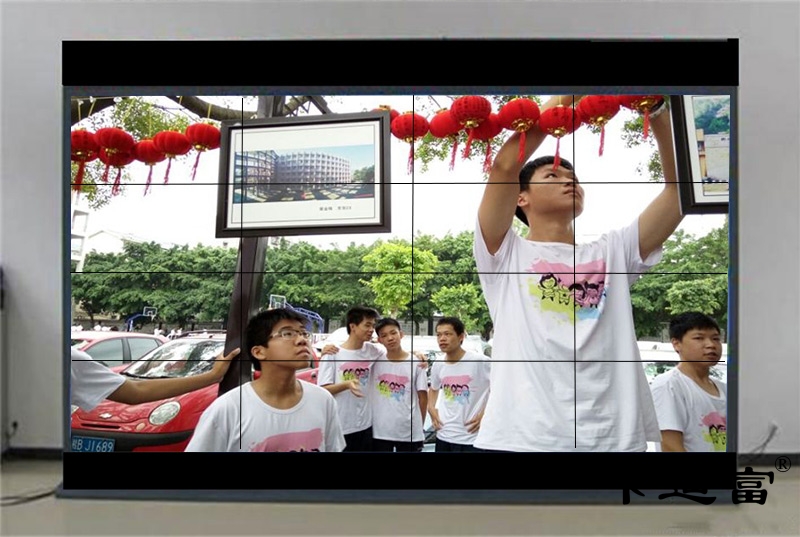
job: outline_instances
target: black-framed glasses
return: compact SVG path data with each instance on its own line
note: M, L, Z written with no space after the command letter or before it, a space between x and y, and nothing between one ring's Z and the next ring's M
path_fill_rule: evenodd
M294 340L299 336L306 340L311 340L312 334L305 330L298 330L285 328L281 330L270 335L270 339L278 337L285 340Z

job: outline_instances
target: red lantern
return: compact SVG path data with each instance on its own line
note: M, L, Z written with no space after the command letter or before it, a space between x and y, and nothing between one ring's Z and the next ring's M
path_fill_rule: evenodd
M158 150L165 154L168 161L168 166L165 174L164 183L167 184L172 159L177 156L184 155L190 151L192 147L192 143L186 135L182 133L174 131L164 131L155 135L153 141Z
M134 147L134 155L136 159L145 164L150 168L146 183L144 195L148 193L154 165L166 159L166 156L163 152L159 151L152 140L147 139L137 143Z
M379 105L378 108L372 110L375 111L388 111L390 114L390 123L401 114L396 110L394 110L391 106L387 105Z
M450 163L450 170L453 170L454 166L458 143L459 133L461 128L458 122L454 119L450 110L446 109L442 109L431 119L429 125L431 134L437 138L448 138L453 144Z
M484 164L484 172L489 173L492 163L492 153L491 140L496 136L502 132L503 128L497 114L492 113L489 117L474 129L474 139L486 141L486 150Z
M392 134L396 137L406 142L411 144L409 153L408 166L409 173L413 172L413 165L414 143L416 139L425 136L429 131L429 122L422 116L409 111L400 115L392 121L391 128Z
M617 114L620 108L619 100L615 96L603 95L590 95L582 98L576 107L582 119L586 122L601 129L599 156L602 156L604 144L604 128L606 123Z
M71 161L78 162L78 169L75 180L73 184L73 190L77 191L81 191L85 168L85 164L98 158L99 147L94 134L83 129L79 129L71 132Z
M519 147L518 162L522 163L524 159L524 150L526 142L526 133L536 122L540 116L540 110L536 102L530 99L524 98L518 98L510 101L501 107L498 114L499 121L503 128L520 133L520 140Z
M541 113L539 120L539 128L544 132L557 138L557 145L553 169L556 169L560 163L560 139L567 134L574 132L581 124L580 114L571 107L567 107L560 105L548 109Z
M99 159L106 164L107 169L111 166L117 168L117 175L114 182L112 190L112 195L115 196L119 193L121 178L121 171L123 167L133 162L134 158L133 150L128 152L116 151L112 153L104 148L101 148L99 155Z
M649 114L651 109L662 100L662 97L658 95L626 95L618 97L620 104L630 109L644 114L644 124L643 129L644 139L647 139L649 128Z
M462 158L468 158L470 153L471 144L474 137L474 128L480 125L491 113L491 104L486 97L471 95L461 97L455 100L451 106L451 113L453 117L461 126L469 131L467 142Z
M220 130L213 125L208 123L199 123L188 126L185 132L186 136L192 145L198 152L192 171L192 181L194 181L197 167L199 162L200 155L205 151L219 148L221 135Z
M100 128L95 134L95 138L100 148L105 150L108 155L110 156L118 152L127 153L131 152L135 143L133 136L121 129L116 127ZM102 180L108 183L109 166L107 162Z

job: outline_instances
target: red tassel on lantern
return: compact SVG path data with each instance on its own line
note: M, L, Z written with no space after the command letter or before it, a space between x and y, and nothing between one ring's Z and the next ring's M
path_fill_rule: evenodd
M177 156L184 155L190 151L192 147L192 143L185 134L174 131L164 131L155 135L153 138L156 148L164 154L168 160L168 166L165 174L164 185L168 182L172 159Z
M660 95L624 95L618 97L620 104L625 107L638 112L644 114L643 136L645 140L648 138L650 110L663 99Z
M557 169L560 164L560 139L564 136L575 131L581 125L581 118L579 113L571 107L567 107L559 105L548 109L541 113L539 120L539 128L544 132L553 136L557 139L557 145L553 169Z
M620 106L620 102L615 96L603 95L590 95L582 98L579 102L576 108L583 120L587 123L601 128L599 156L603 156L604 140L604 132L605 124L619 112Z
M113 167L117 168L117 174L112 189L112 195L114 196L118 195L121 184L121 172L122 168L133 162L134 158L133 151L128 152L116 151L112 153L104 148L100 150L99 157L102 162L106 164L106 169ZM107 183L107 178L103 180Z
M109 157L119 152L128 154L132 152L135 141L132 135L117 127L100 128L95 134L95 138L100 148L105 150ZM108 175L110 165L106 162L106 167L102 178L103 182L108 182Z
M205 151L219 148L221 133L214 125L207 123L200 123L191 125L186 128L185 134L194 148L199 151L192 170L192 181L194 181L200 156Z
M79 129L71 132L71 161L78 162L78 170L72 188L76 191L81 192L85 169L85 164L98 158L99 147L94 134L83 129Z
M489 100L482 96L471 95L461 97L455 100L451 106L451 113L453 117L463 128L468 130L468 137L463 154L463 158L468 158L470 154L471 143L474 138L474 129L482 123L491 113L491 104Z
M429 132L430 127L427 119L420 115L412 112L407 112L400 115L392 121L391 128L392 134L396 137L410 144L410 148L408 160L408 174L413 173L414 145L415 140L424 136Z
M157 149L154 142L149 139L138 142L134 147L134 155L137 160L149 166L149 170L144 195L148 193L151 182L154 165L166 159L166 155Z
M449 168L450 170L454 170L455 159L457 150L459 134L461 128L459 124L453 117L449 109L442 109L430 120L429 125L431 134L437 138L447 138L453 143Z
M489 117L474 129L474 138L478 140L482 140L486 142L486 150L483 168L485 173L490 173L492 162L492 153L491 140L496 136L502 132L503 128L497 114L492 113Z
M541 115L540 109L535 101L525 98L518 98L510 101L501 107L498 114L499 121L503 128L520 133L520 140L518 158L518 162L522 163L524 159L524 152L526 141L526 132L534 125Z

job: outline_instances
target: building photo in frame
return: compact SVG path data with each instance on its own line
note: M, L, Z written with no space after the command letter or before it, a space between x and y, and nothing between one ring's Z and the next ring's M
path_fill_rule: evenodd
M735 117L731 110L732 106L732 95L683 95L671 97L678 173L680 183L681 207L683 214L728 213L731 181L734 179L732 153L736 134L734 129Z
M305 117L273 118L223 122L221 129L221 148L217 236L222 237L314 234L341 232L390 232L389 156L388 143L390 128L388 111Z

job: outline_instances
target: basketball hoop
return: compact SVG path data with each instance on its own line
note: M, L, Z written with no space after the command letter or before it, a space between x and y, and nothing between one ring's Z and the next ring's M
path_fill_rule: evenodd
M270 295L268 309L286 308L286 297L279 295Z
M153 307L144 307L142 314L144 316L146 316L150 318L150 322L153 323L155 318L157 314L157 308Z

